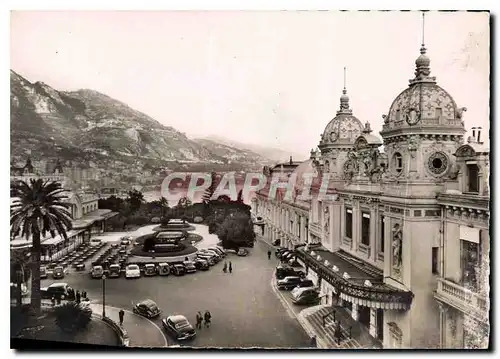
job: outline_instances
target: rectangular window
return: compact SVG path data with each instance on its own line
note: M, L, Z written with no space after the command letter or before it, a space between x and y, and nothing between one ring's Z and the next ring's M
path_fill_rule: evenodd
M364 245L369 246L370 244L370 215L371 214L362 212L361 234L361 243Z
M432 250L432 274L439 274L439 261L438 257L439 253L439 248L437 247L433 247Z
M380 246L379 251L380 253L384 253L385 241L385 216L381 215L383 216L380 216L380 242L379 240Z
M345 236L350 239L352 239L352 209L346 209L345 229Z
M471 165L467 165L468 181L468 192L478 193L479 191L479 178L478 174L479 174L478 166L475 164L469 164Z
M480 248L479 243L474 242L467 240L461 239L461 257L462 261L461 265L462 269L462 285L468 289L475 291L478 289L478 272L480 268Z

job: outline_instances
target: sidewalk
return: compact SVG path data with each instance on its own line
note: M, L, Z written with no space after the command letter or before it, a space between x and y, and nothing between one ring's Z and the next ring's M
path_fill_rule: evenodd
M323 316L331 311L333 307L326 305L319 305L308 307L300 306L296 305L292 302L290 292L278 290L276 286L276 280L273 275L270 285L286 309L290 316L295 317L310 337L316 336L317 347L321 349L351 349L372 348L377 346L378 342L366 334L364 330L360 329L361 325L350 318L350 315L346 315L341 308L337 308L337 316L342 318L341 323L344 332L347 332L348 326L352 326L352 339L345 338L338 345L334 339L334 333L332 325L323 326ZM261 236L257 236L257 239L266 244L275 248L267 239Z
M164 347L168 346L167 340L161 328L147 318L137 315L130 311L124 310L125 311L123 327L128 333L130 340L130 347ZM113 320L117 323L119 323L119 314L120 308L106 306L106 317L107 317ZM90 306L95 314L102 315L102 305L90 303Z

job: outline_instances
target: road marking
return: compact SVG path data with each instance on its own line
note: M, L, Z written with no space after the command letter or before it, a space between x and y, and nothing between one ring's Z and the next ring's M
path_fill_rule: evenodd
M123 312L127 312L131 314L140 318L145 319L151 323L152 325L156 327L161 334L163 338L165 343L164 347L168 347L168 343L167 339L165 335L159 326L148 318L141 316L127 309L119 308L112 306L106 305L106 308L111 308L119 311L121 309L125 311ZM96 306L103 306L100 304L93 304Z

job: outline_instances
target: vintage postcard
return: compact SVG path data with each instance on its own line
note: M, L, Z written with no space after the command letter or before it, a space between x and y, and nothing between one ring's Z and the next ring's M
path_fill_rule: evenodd
M13 348L132 348L317 349L487 349L490 344L490 146L490 13L483 11L24 11L10 12L10 333Z

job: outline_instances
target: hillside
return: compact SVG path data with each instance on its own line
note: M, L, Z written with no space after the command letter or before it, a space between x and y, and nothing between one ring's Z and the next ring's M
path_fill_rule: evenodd
M52 160L57 158L77 164L94 163L95 167L111 171L121 171L125 168L129 169L132 163L138 171L146 162L149 167L162 166L170 162L187 164L226 165L237 159L242 164L258 168L262 159L259 155L222 145L226 150L221 150L216 143L207 143L207 147L200 142L190 139L184 134L171 127L163 125L145 114L135 110L123 103L97 91L85 89L71 92L59 91L42 82L32 83L11 70L11 163L23 162L29 153L33 160Z

